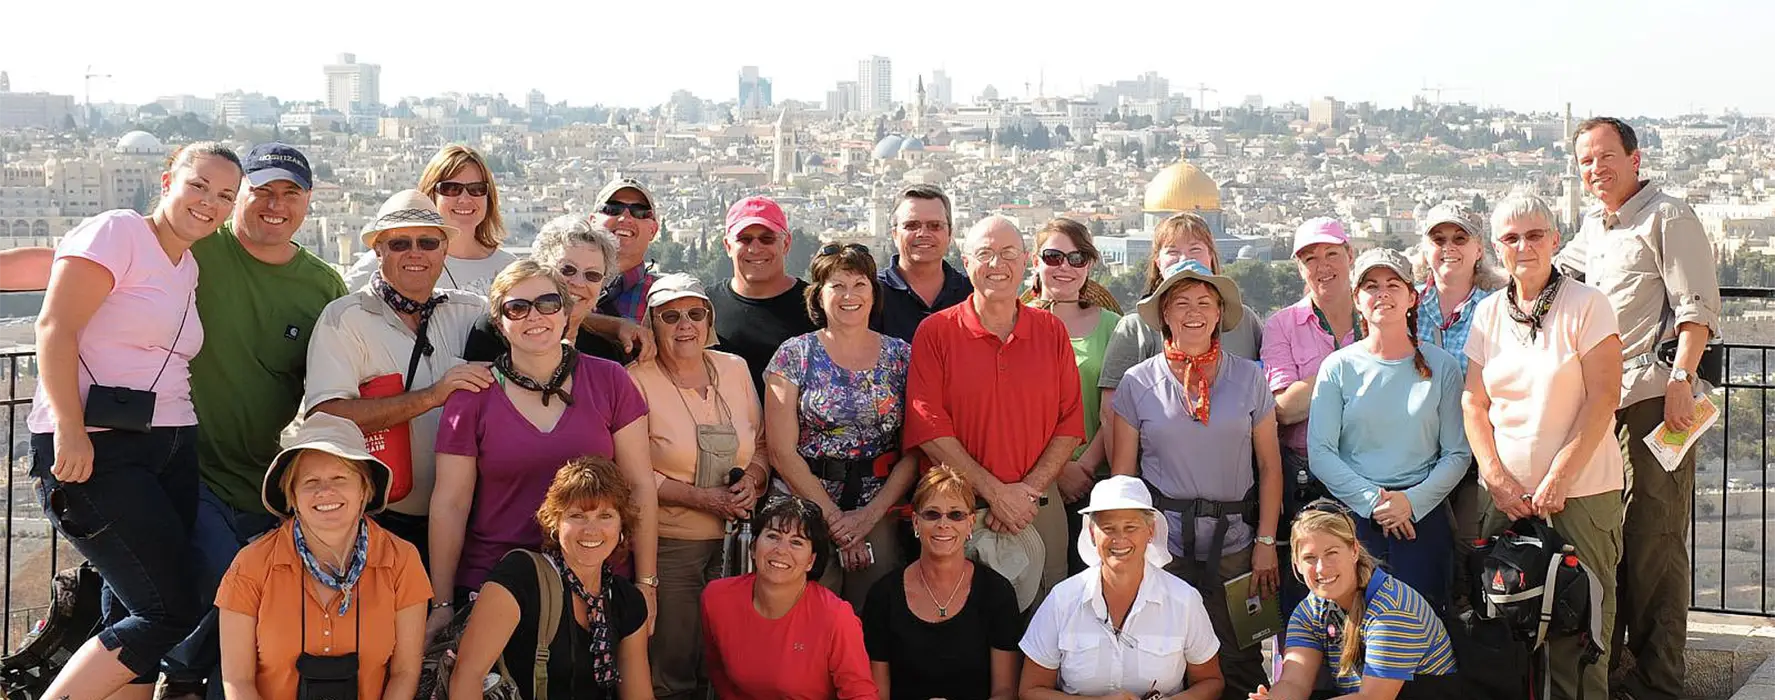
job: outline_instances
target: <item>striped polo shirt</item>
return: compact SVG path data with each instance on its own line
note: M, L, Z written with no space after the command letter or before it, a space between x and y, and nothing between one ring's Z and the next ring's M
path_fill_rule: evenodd
M1418 675L1446 675L1456 672L1456 661L1446 629L1425 599L1417 592L1383 571L1375 570L1364 595L1367 606L1360 624L1363 657L1357 665L1361 672L1347 675L1338 672L1335 680L1340 691L1351 693L1359 691L1363 676L1409 681ZM1336 672L1344 652L1343 625L1345 614L1334 602L1310 594L1295 610L1288 624L1285 646L1297 646L1319 650L1325 655L1327 666Z

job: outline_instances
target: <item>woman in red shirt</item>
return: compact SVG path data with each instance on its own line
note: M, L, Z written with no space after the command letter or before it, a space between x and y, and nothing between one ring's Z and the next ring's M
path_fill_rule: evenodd
M724 699L819 700L877 698L877 691L864 647L861 624L849 604L824 587L809 584L820 577L831 556L830 539L820 506L803 498L789 497L773 501L759 511L754 522L754 573L710 582L702 594L703 635L708 676L718 696Z

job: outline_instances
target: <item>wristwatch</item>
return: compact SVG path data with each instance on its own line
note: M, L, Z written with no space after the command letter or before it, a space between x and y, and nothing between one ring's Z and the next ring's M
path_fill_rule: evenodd
M1254 538L1257 543L1272 546L1276 546L1276 539L1274 536L1264 535L1259 535Z
M1692 384L1694 383L1695 375L1686 369L1681 367L1675 367L1670 373L1670 379L1673 381L1683 382Z
M657 589L659 585L659 580L657 575L646 575L644 576L637 576L635 580L637 584L651 587Z

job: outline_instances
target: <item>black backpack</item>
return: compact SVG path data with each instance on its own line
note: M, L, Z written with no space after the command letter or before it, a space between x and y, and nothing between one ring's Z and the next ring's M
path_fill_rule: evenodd
M53 579L51 599L44 618L38 621L16 651L0 658L0 696L13 700L36 700L45 691L67 661L98 629L101 619L101 576L89 563L83 563L56 574Z
M1529 687L1501 697L1548 698L1547 640L1576 636L1584 641L1580 667L1596 663L1604 651L1600 630L1602 594L1600 584L1582 563L1581 554L1541 518L1528 518L1514 522L1506 531L1477 545L1473 553L1474 589L1469 595L1474 606L1469 619L1461 619L1456 637L1457 662L1465 669L1525 668L1519 679ZM1525 667L1496 665L1506 659L1521 659L1517 651L1507 648L1513 640L1523 656L1539 660ZM1493 685L1517 682L1518 675L1506 680L1495 678L1469 681Z

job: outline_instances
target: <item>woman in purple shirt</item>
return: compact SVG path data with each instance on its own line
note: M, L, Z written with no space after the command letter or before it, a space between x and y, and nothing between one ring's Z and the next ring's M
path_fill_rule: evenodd
M628 476L641 508L631 547L639 571L653 572L654 481L647 460L647 406L620 364L582 354L563 342L570 299L564 281L532 260L521 260L508 267L494 279L490 299L497 326L511 348L494 363L497 388L480 392L457 392L446 402L437 440L437 483L433 493L430 541L434 610L428 621L428 632L443 628L452 616L449 607L480 587L499 560L513 548L539 549L541 537L533 519L561 465L588 454L614 459Z
M185 550L196 513L198 491L197 418L191 401L188 362L202 346L203 329L193 305L199 272L189 248L228 218L243 175L239 158L216 143L197 143L181 148L160 180L160 205L146 217L129 210L106 211L85 221L58 244L41 314L35 323L41 374L27 422L31 434L31 474L44 516L103 577L103 627L69 659L43 697L151 697L161 658L183 640L204 614Z

